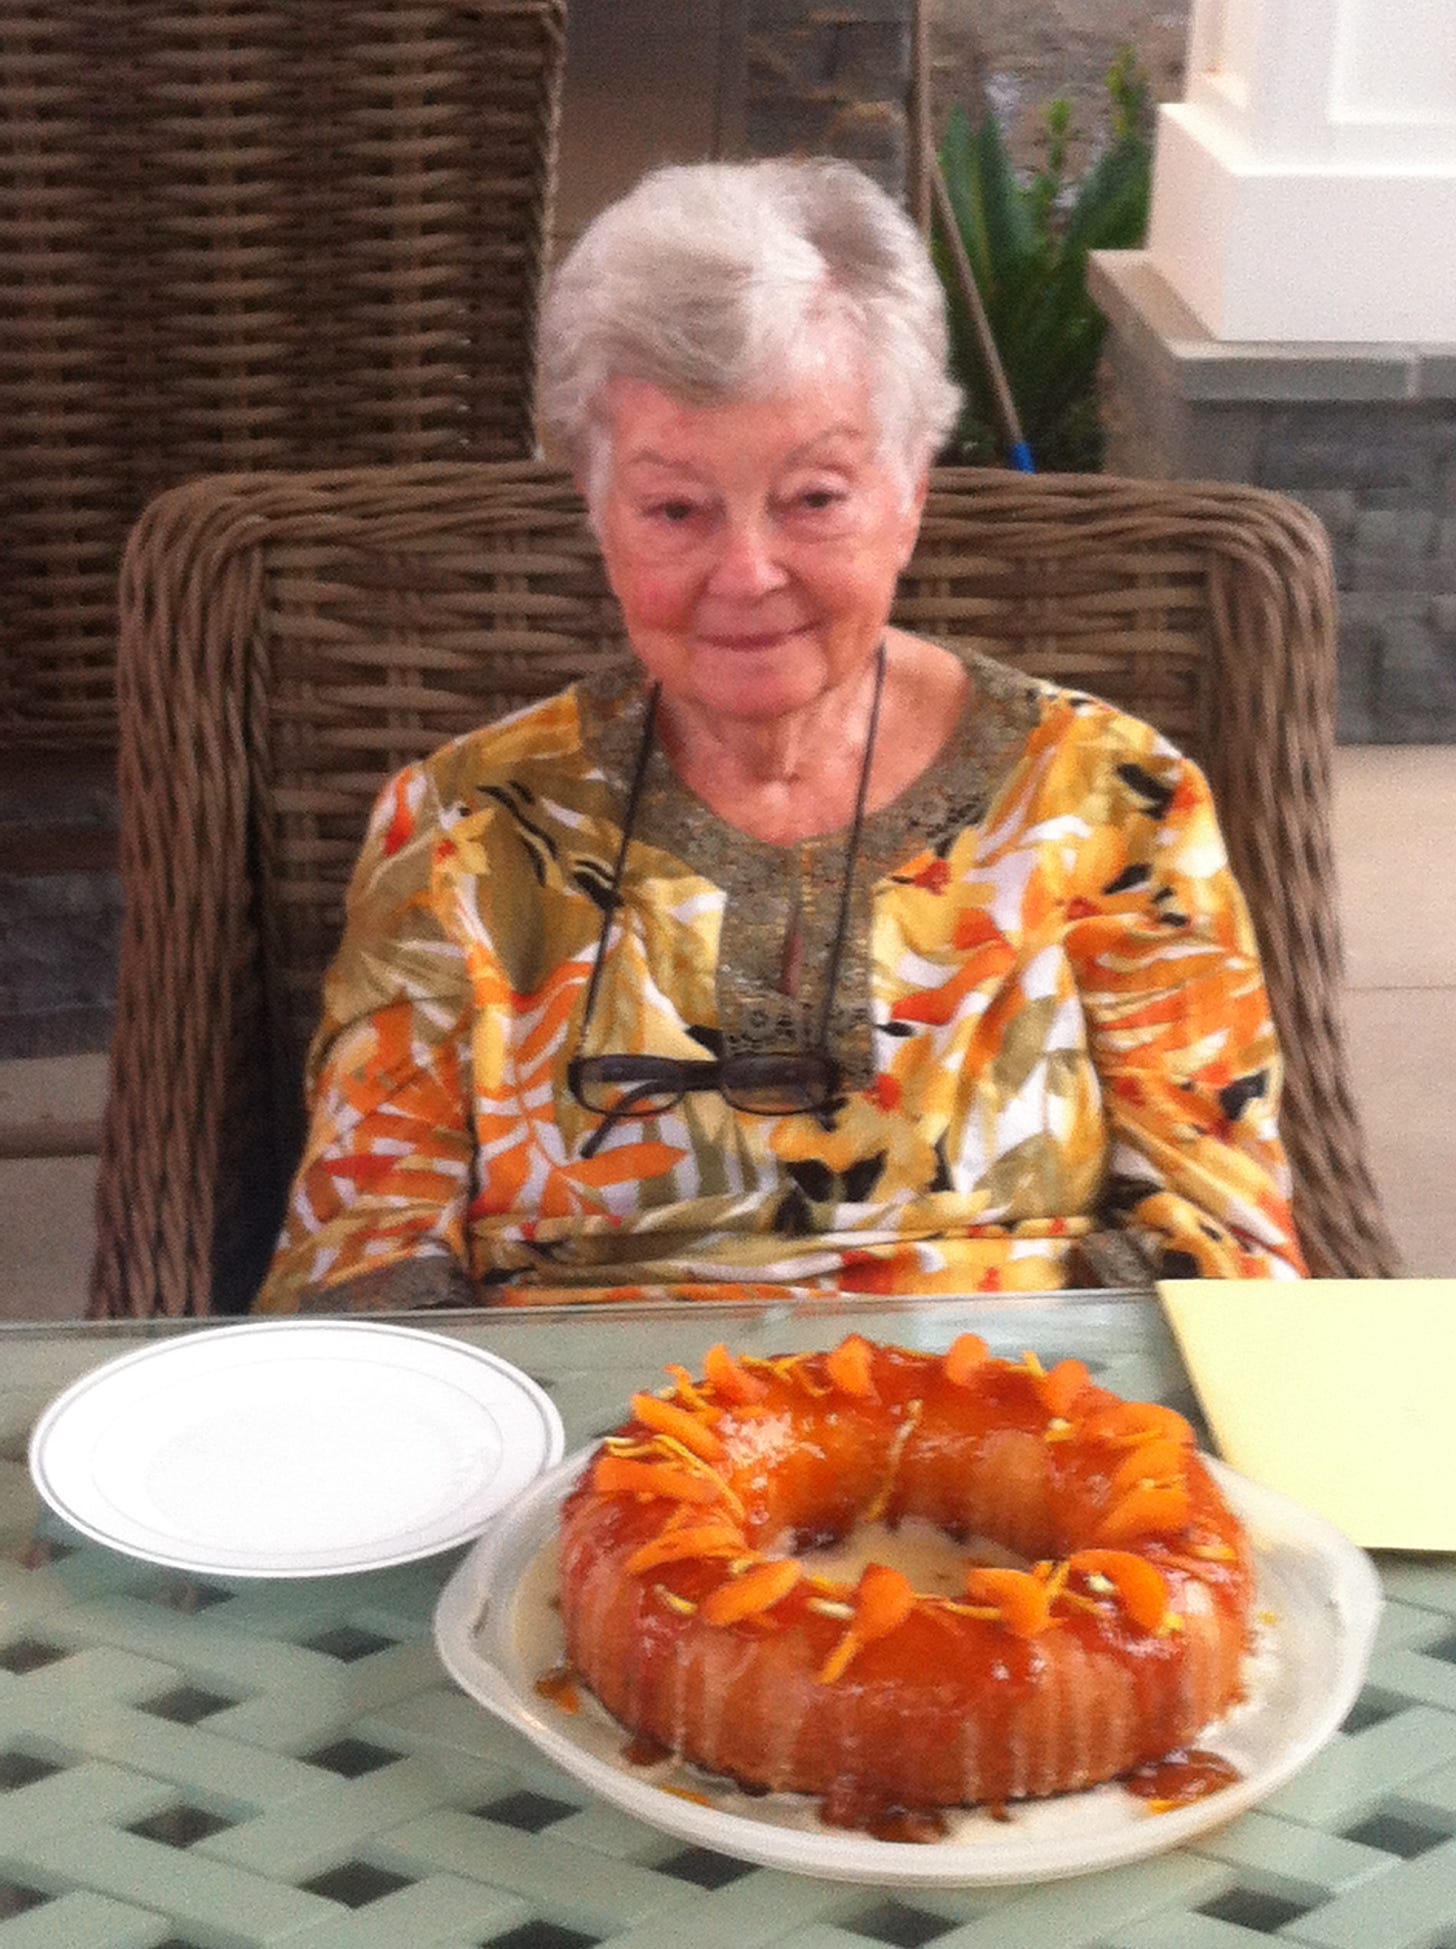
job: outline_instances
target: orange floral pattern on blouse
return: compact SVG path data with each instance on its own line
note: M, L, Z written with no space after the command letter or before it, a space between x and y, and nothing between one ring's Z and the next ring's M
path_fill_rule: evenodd
M1276 1118L1281 1070L1250 923L1228 868L1204 778L1153 730L1094 699L1024 682L1034 711L978 816L909 849L871 890L864 991L873 1068L828 1119L743 1115L706 1090L657 1117L621 1120L588 1159L581 1148L599 1123L566 1089L622 815L619 783L607 775L582 686L460 740L398 775L380 796L351 888L346 936L329 978L310 1066L313 1121L261 1310L293 1311L306 1297L403 1260L447 1254L467 1270L483 1303L780 1294L837 1289L879 1294L1053 1289L1081 1278L1079 1247L1097 1233L1126 1232L1155 1269L1219 1277L1301 1275ZM591 1031L592 1050L703 1059L722 1045L718 956L729 899L663 819L635 835Z

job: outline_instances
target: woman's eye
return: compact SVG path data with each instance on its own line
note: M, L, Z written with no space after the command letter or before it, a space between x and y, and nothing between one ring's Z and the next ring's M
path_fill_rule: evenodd
M681 500L669 500L655 505L649 512L656 518L669 525L682 525L691 520L697 511L695 504Z
M800 507L811 513L823 513L841 505L846 498L842 490L826 487L805 489L798 497Z

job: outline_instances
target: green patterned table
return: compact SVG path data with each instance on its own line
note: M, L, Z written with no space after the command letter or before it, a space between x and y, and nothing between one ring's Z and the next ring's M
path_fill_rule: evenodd
M690 1847L597 1802L448 1683L429 1641L433 1602L459 1555L364 1576L284 1583L195 1580L84 1542L39 1510L26 1468L26 1432L45 1402L73 1379L153 1333L184 1328L76 1326L0 1330L0 1949L428 1949L590 1949L752 1949L776 1943L799 1949L982 1949L1228 1949L1272 1940L1350 1949L1456 1949L1456 1568L1448 1558L1382 1561L1388 1604L1368 1685L1341 1732L1301 1775L1256 1810L1186 1848L1128 1867L1030 1887L897 1891L810 1880ZM617 1419L629 1395L672 1357L692 1365L715 1339L758 1352L833 1344L847 1328L848 1311L697 1307L663 1311L450 1315L419 1323L494 1349L549 1386L575 1446ZM1175 1347L1151 1298L1109 1294L1023 1301L854 1306L853 1325L876 1337L937 1349L972 1324L1001 1352L1080 1356L1117 1392L1190 1406Z

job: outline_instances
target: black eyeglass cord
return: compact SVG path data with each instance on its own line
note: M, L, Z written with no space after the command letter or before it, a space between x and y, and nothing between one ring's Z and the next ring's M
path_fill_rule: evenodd
M853 896L853 885L867 803L887 665L886 645L882 637L877 651L875 675L865 746L846 851L844 879L821 1008L817 1046L822 1049L827 1048L831 1017L847 935Z
M826 1051L835 995L847 939L854 884L878 730L887 663L887 648L882 638L877 650L875 673L865 745L846 848L844 876L828 967L816 1046L820 1052ZM625 869L650 756L662 685L656 683L650 692L643 728L629 785L621 835L604 904L602 931L584 1002L582 1027L591 1019L606 958L606 945L612 918L620 905ZM607 1134L629 1112L633 1099L649 1093L654 1086L642 1085L614 1110L607 1113L582 1150L584 1159L594 1155ZM827 1105L819 1114L827 1120Z
M605 934L621 901L621 888L639 802L650 757L654 727L661 691L660 683L654 685L649 695L642 734L634 764L623 821L621 836L606 897L602 926ZM582 1023L590 1021L606 957L599 951L594 961L583 1008Z

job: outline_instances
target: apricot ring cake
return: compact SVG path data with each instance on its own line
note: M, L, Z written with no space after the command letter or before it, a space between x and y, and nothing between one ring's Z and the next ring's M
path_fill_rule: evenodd
M994 1359L979 1336L965 1334L942 1356L873 1344L854 1334L830 1352L761 1359L712 1349L702 1378L672 1367L670 1389L633 1397L631 1421L603 1442L563 1507L560 1591L568 1660L605 1708L637 1737L751 1788L823 1795L825 1817L863 1826L867 1808L931 1809L1057 1794L1115 1778L1184 1746L1239 1698L1254 1584L1244 1531L1195 1449L1192 1427L1168 1407L1126 1402L1092 1383L1083 1362ZM917 1588L903 1571L873 1560L844 1577L821 1554L876 1522L895 1529L912 1518L936 1527L959 1580L946 1594Z

